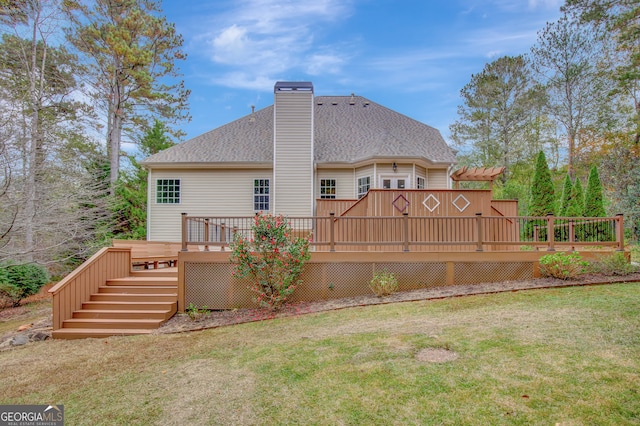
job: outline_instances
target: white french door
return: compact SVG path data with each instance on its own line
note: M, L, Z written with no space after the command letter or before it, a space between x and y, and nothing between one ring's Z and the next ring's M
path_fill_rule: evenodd
M383 189L409 189L409 175L400 175L402 176L394 175L387 175L389 176L381 175L380 178L380 183L379 187Z

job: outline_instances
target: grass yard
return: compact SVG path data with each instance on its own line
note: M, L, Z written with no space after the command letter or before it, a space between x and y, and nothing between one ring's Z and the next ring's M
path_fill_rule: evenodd
M517 292L365 307L221 328L187 334L44 342L0 352L0 404L65 404L66 425L127 425L246 424L361 425L365 424L526 425L640 425L640 283ZM430 349L445 349L458 358L447 362L426 362L421 356Z

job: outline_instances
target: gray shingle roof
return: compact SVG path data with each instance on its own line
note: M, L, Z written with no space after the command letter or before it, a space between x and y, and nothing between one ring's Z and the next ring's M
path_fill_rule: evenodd
M455 163L455 152L447 145L438 130L360 96L316 96L314 102L315 163L352 163L372 158L419 158L434 163ZM269 163L273 161L273 106L269 106L147 158L142 163L149 166L170 163Z

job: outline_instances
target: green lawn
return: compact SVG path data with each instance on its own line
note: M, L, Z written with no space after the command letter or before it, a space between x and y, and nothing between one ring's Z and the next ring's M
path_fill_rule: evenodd
M199 424L332 424L557 425L640 425L640 284L613 285L530 291L366 307L261 322L178 335L43 342L0 353L0 404L65 404L66 425ZM428 348L445 348L458 354L456 361L428 363L415 356Z

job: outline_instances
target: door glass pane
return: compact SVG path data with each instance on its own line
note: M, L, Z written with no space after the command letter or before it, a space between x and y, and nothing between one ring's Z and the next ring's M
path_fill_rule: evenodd
M405 189L405 180L403 179L398 179L397 184L397 188L400 189Z
M390 189L391 187L391 180L389 179L384 179L383 182L383 189Z

